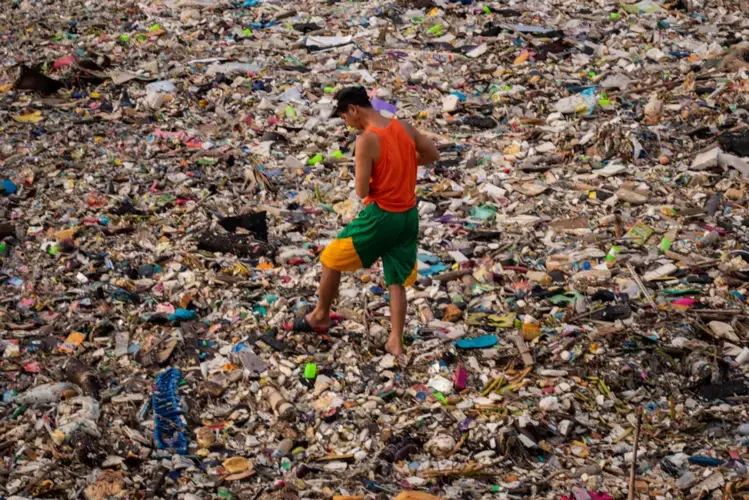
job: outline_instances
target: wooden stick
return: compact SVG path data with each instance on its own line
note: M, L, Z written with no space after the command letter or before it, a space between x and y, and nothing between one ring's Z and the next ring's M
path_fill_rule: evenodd
M450 271L433 276L432 279L438 281L449 281L456 280L460 278L465 275L472 274L473 270L471 269L462 269L464 270Z
M366 293L364 294L363 315L363 320L366 334L369 335L370 331L370 328L368 316L368 298Z
M643 407L641 405L637 410L637 420L634 439L633 457L630 471L629 484L628 500L634 500L635 478L638 447L641 428Z
M624 90L614 90L606 93L610 96L615 96L621 94L634 94L646 92L657 89L663 87L681 85L684 83L685 79L683 78L671 81L659 82L655 84L642 87L638 88L628 88Z
M693 311L693 312L699 315L708 314L713 314L734 315L744 315L747 313L743 310L739 309L697 309Z
M511 336L515 343L518 350L522 358L524 365L528 367L534 365L534 360L524 339L519 335L516 334Z
M578 320L592 315L599 311L605 309L605 306L601 306L592 310L578 315L571 318L566 321L569 323L573 323Z
M653 309L657 314L658 310L657 307L652 298L649 292L644 285L639 276L631 264L627 263L627 267L633 278L633 279L638 286Z

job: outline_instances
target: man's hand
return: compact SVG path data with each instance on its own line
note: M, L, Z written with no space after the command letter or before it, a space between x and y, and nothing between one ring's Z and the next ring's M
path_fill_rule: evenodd
M439 152L433 142L424 136L415 128L407 122L398 120L400 123L415 142L416 155L418 165L427 165L439 160Z

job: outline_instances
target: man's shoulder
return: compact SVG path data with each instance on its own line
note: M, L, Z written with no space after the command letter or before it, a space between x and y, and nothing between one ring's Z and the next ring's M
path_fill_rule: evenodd
M417 132L415 128L408 122L404 120L397 120L397 121L405 131L411 138L411 139L415 141L416 140Z
M379 136L375 132L367 130L362 133L357 137L356 144L356 152L359 154L375 154L379 151L380 143Z
M360 134L357 138L357 146L365 146L363 147L379 144L379 138L378 134L370 130L366 130Z

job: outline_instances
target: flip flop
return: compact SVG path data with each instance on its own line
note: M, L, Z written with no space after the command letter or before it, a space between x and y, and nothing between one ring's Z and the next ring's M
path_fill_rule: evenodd
M313 327L308 321L305 316L298 317L294 319L293 323L284 325L287 330L289 330L300 333L316 333L320 334L327 333L333 327L338 325L343 320L343 316L336 314L330 314L331 323L328 328Z
M295 318L292 325L289 329L295 332L304 333L327 333L329 330L329 328L316 328L311 326L305 316Z

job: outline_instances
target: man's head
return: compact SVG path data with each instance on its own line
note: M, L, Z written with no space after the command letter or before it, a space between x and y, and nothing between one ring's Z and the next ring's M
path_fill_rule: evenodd
M331 116L343 118L347 126L362 130L366 128L366 116L373 108L366 91L364 87L360 86L346 87L337 92L335 96L336 105Z

